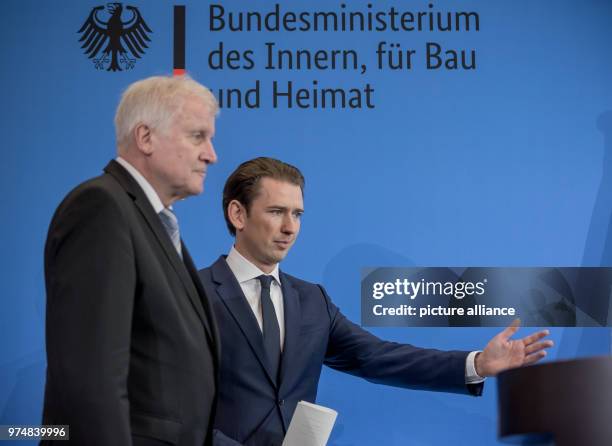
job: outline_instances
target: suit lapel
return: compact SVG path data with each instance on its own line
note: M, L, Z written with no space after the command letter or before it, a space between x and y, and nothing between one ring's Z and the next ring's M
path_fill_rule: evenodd
M288 276L281 272L280 277L283 296L284 308L285 332L285 338L283 352L281 361L280 380L280 384L281 388L288 383L289 373L297 367L299 362L298 341L301 323L299 295Z
M269 363L263 344L263 337L257 321L253 312L246 299L238 282L225 261L224 257L220 257L211 267L212 279L217 285L216 291L225 306L235 320L265 372L272 385L277 387L276 380L270 370Z
M214 338L202 305L205 295L202 300L195 287L195 282L190 276L185 265L179 256L161 222L158 215L155 212L150 202L140 187L127 171L113 159L104 170L114 177L134 200L136 206L143 216L149 227L157 239L165 254L182 283L190 300L208 335L214 343ZM188 252L187 251L183 245L184 252Z

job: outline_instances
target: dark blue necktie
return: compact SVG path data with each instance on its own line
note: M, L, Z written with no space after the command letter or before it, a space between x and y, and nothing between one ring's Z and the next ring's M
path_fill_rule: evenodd
M267 275L262 275L257 278L261 284L261 299L263 322L263 331L264 347L266 351L273 376L278 380L278 373L281 355L280 346L280 331L278 321L270 295L270 287L274 277Z

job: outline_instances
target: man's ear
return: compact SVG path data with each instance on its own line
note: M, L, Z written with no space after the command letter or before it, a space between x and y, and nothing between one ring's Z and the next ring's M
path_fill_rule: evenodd
M133 132L134 134L134 139L136 147L140 152L147 156L151 155L153 151L152 138L152 132L150 127L145 124L140 123L136 126Z
M244 227L246 222L247 214L246 208L237 200L232 200L228 205L227 211L229 220L236 230L236 232L241 231Z

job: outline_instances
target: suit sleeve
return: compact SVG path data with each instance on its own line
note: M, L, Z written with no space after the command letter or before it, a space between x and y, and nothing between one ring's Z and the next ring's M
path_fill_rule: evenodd
M48 385L53 385L55 424L70 424L70 439L75 444L100 445L131 445L127 384L130 350L131 325L136 283L134 259L130 233L117 201L104 189L90 187L71 195L58 210L51 224L45 250L45 270L47 290L47 314L46 325L48 368Z
M330 330L328 347L326 353L325 364L332 368L361 377L371 382L412 389L459 393L474 393L478 389L468 388L465 381L465 367L468 351L444 351L420 348L410 345L382 340L347 319L331 301L324 289L320 287L330 319Z

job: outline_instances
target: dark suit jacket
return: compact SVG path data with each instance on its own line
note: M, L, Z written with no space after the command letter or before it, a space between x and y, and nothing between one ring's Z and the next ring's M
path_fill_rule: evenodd
M215 422L215 440L218 445L234 444L231 439L247 445L280 445L297 404L301 400L315 402L322 364L361 377L373 382L407 388L462 393L479 393L481 386L469 390L465 383L465 363L468 352L422 349L409 345L383 341L349 321L332 302L322 287L280 272L280 276L284 302L285 336L279 383L275 381L268 368L260 329L239 285L225 260L222 256L210 267L200 271L199 275L209 294L221 335L222 351L219 392Z
M110 446L138 444L170 444L200 446L210 442L213 408L216 396L219 346L212 311L187 250L183 245L184 262L178 255L160 220L140 186L120 164L112 160L105 169L105 174L80 185L65 198L52 219L45 249L45 270L47 297L46 337L47 345L47 375L43 418L44 424L69 424L71 444Z

